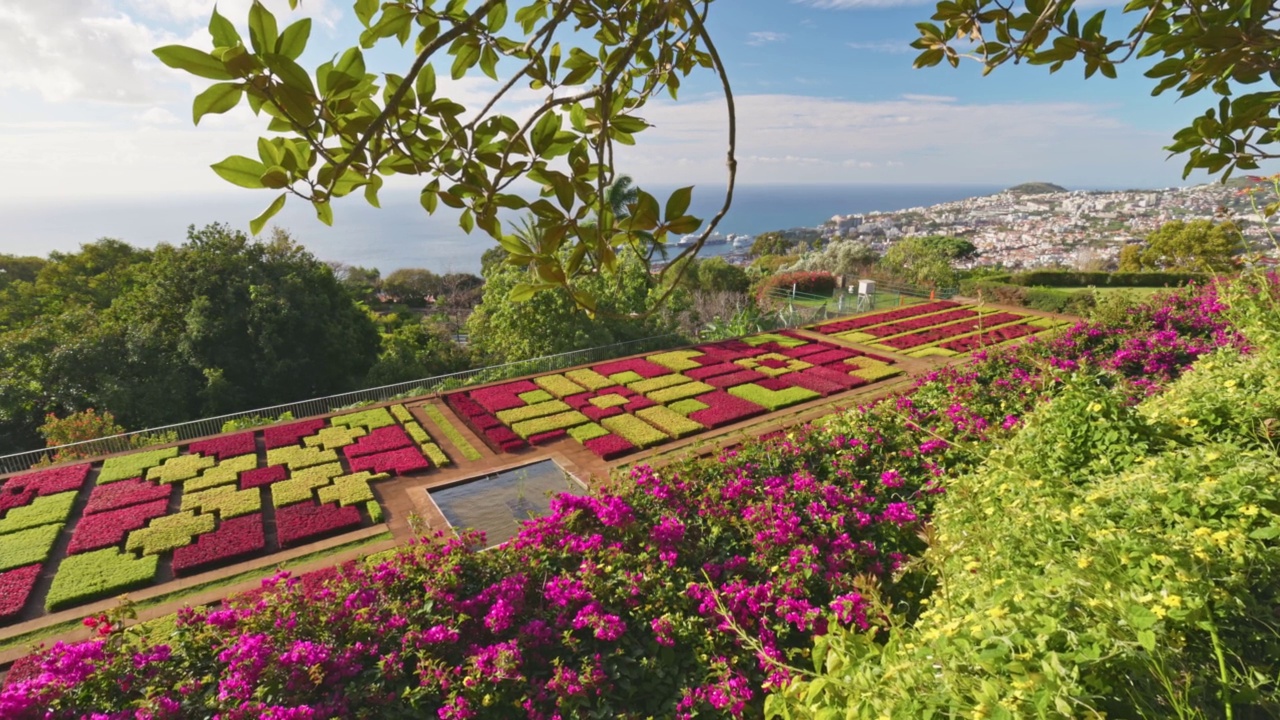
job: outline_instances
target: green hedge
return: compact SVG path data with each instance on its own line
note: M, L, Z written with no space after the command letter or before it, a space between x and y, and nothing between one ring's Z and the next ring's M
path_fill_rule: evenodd
M496 413L497 418L504 423L509 425L572 410L569 405L559 400L552 400L531 405L500 411Z
M267 465L288 465L291 471L337 461L338 457L333 449L322 450L313 447L307 448L293 446L272 449L267 452Z
M261 495L258 488L239 490L235 485L226 485L201 492L183 494L180 510L199 510L205 513L218 512L219 516L223 520L255 512L261 509Z
M70 556L62 560L46 598L45 606L48 611L54 611L108 597L149 585L156 576L158 568L158 557L153 554L138 558L128 552L122 552L114 547Z
M336 501L343 506L354 505L376 501L369 483L375 481L384 479L389 476L385 473L375 474L365 471L355 473L339 477L334 480L332 485L325 486L320 488L318 494L319 499L322 504Z
M753 383L749 383L729 388L728 392L737 397L762 406L772 411L820 397L819 393L800 387L792 387L777 391L767 389Z
M258 463L256 454L249 454L226 459L194 478L186 480L183 484L183 490L188 493L237 482L240 473L245 471L255 469Z
M600 422L604 427L631 443L638 448L644 448L666 441L670 438L664 433L636 417L624 414L605 418Z
M396 421L385 407L372 409L330 418L330 424L336 427L340 426L353 427L359 426L371 431L378 428L395 425Z
M653 425L660 430L674 438L679 438L700 432L706 429L700 424L664 406L659 405L638 410L636 416Z
M316 466L292 473L290 479L272 484L271 488L273 505L277 508L311 499L315 488L330 485L333 479L342 475L343 471L341 464L337 462Z
M31 504L10 509L0 522L0 535L5 535L38 526L64 523L69 516L77 495L74 491L35 498Z
M557 414L515 423L510 428L521 437L526 439L534 435L555 430L569 428L589 422L589 418L577 411L570 410Z
M97 481L100 484L126 479L143 477L147 470L160 464L167 459L176 457L179 451L177 447L171 447L156 450L133 453L126 455L107 459L102 466Z
M463 456L466 460L477 461L483 458L481 454L461 433L452 423L435 405L425 404L420 408L436 425L447 438Z
M359 438L367 434L366 428L359 425L348 426L335 426L323 428L316 433L303 439L305 447L318 447L324 449L335 449L351 445Z
M1201 283L1209 280L1214 276L1204 273L1182 272L1089 272L1037 270L1013 274L1008 279L1007 283L1028 287L1033 286L1067 288L1098 287L1178 287L1192 282Z
M6 570L42 562L46 559L62 527L61 523L36 527L0 536L0 571Z
M150 526L129 532L125 547L128 551L141 550L144 555L154 555L188 545L196 536L212 532L215 526L215 517L209 514L197 514L192 511L185 511L151 520Z
M534 378L533 382L546 391L557 397L565 397L583 392L584 388L562 375L548 375Z
M161 483L175 483L194 478L202 471L217 465L217 461L214 457L195 454L169 458L161 465L149 468L146 479L155 480Z
M616 384L614 381L588 368L572 370L568 371L564 374L567 378L591 391L597 390L612 386Z

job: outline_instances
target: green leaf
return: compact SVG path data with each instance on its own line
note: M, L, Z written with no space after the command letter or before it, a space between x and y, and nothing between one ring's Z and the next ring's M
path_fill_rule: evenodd
M534 296L536 289L533 285L526 283L517 283L511 290L508 295L508 299L513 302L524 302L529 300Z
M1250 539L1269 540L1280 537L1280 527L1274 526L1260 528L1253 531L1249 534Z
M353 8L357 18L363 26L368 27L372 18L376 13L379 8L379 0L356 0Z
M532 148L535 154L541 156L550 148L561 127L561 117L554 112L549 111L538 120L531 134L530 140Z
M477 41L469 37L463 37L455 46L455 60L451 68L451 77L455 80L461 79L469 69L478 62L481 56L481 50Z
M249 26L251 43L255 51L259 54L271 52L276 46L278 29L275 17L262 4L259 0L255 0L249 11Z
M629 224L632 229L652 230L658 225L660 217L657 201L653 196L640 189L637 194L637 200Z
M670 196L666 204L664 217L668 222L684 216L690 204L693 187L689 186L678 189Z
M667 221L666 226L667 231L672 233L681 235L696 232L702 223L702 220L696 217L687 215L675 219Z
M260 234L265 224L284 207L288 193L282 193L261 214L250 221L249 226L252 234L256 236Z
M508 15L507 3L501 2L495 5L490 11L486 19L486 26L490 33L498 33L506 23Z
M153 54L163 63L169 67L185 71L200 77L216 80L233 80L233 75L228 72L223 62L208 53L196 49L178 45L162 46L153 50Z
M238 186L253 189L263 188L261 177L268 168L262 163L243 156L235 155L229 157L222 161L211 166L214 171L225 180Z
M418 75L415 80L415 90L419 98L420 102L425 102L433 98L435 94L437 84L435 71L433 65L427 64Z
M1154 626L1158 619L1154 612L1144 606L1135 604L1130 606L1127 613L1127 619L1130 625L1137 630L1148 630Z
M1154 632L1150 630L1140 630L1137 634L1137 638L1142 647L1149 652L1154 652L1156 649L1156 637Z
M241 44L241 39L233 24L218 12L215 4L208 28L214 47L230 47Z
M468 209L461 214L459 222L462 229L468 234L470 234L474 228L475 224L472 212Z
M193 122L197 125L202 117L207 114L222 114L234 108L239 102L244 92L240 83L224 82L215 84L196 96L193 103Z
M283 167L277 166L272 166L267 169L260 178L262 185L268 188L275 189L281 189L287 187L290 183L289 176Z
M281 35L276 47L276 52L292 60L297 60L305 49L311 30L311 18L304 18L288 26Z
M331 226L333 221L333 214L332 205L328 202L313 202L319 220L327 226Z

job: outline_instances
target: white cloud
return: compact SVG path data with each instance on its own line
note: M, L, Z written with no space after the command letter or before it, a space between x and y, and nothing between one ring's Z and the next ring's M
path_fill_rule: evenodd
M860 41L848 42L845 45L851 49L882 53L901 54L910 53L916 50L910 46L910 40L885 40L865 42Z
M761 46L767 44L782 42L788 38L788 34L771 31L757 31L748 33L748 37L747 44L753 46Z
M243 29L253 0L126 0L128 7L141 16L153 20L186 23L197 23L204 28L216 4L219 13ZM263 4L274 15L282 28L302 17L312 17L315 22L328 27L333 27L341 17L341 12L331 0L306 0L300 3L297 10L291 10L287 0L263 0Z
M792 0L793 2L806 5L820 9L832 9L839 10L869 8L875 8L933 4L934 0Z
M168 34L138 23L103 0L61 0L57 2L11 3L0 5L0 71L0 88L38 92L46 101L91 100L127 104L152 102L164 95L153 71L161 66L150 57L150 50L163 42Z
M153 107L139 114L135 118L140 122L150 125L166 125L175 124L179 122L178 118L170 111L161 107Z
M901 99L916 102L943 103L952 103L956 102L958 98L951 96L920 94L914 94L909 93L900 95Z
M739 178L742 183L868 182L999 183L1019 177L1051 174L1061 182L1095 183L1100 176L1174 177L1182 165L1177 159L1165 162L1166 133L1139 130L1112 118L1105 107L1077 102L1014 103L963 103L946 96L911 95L890 101L861 102L792 95L747 95L737 98ZM656 127L638 138L639 146L619 151L621 167L645 183L722 182L727 138L723 101L708 98L684 102L651 104L643 115Z

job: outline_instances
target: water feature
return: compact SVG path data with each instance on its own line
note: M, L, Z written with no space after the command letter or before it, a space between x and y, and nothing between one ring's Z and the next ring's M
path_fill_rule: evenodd
M427 492L454 530L468 529L483 530L486 534L485 546L490 547L506 541L519 531L520 521L549 514L550 498L559 493L586 495L587 489L582 483L562 469L554 460L549 459Z

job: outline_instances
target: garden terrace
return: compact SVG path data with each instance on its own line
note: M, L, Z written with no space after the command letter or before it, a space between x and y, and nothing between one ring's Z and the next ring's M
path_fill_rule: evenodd
M999 308L935 303L847 318L808 330L766 333L593 364L454 392L301 420L15 475L0 482L0 587L10 589L0 610L0 641L109 606L117 594L161 599L168 588L194 586L270 567L275 559L387 530L401 543L415 537L414 515L430 530L453 531L427 492L543 459L551 459L586 482L605 480L617 469L658 455L669 458L733 444L903 388L906 382L984 344L1011 340L993 332L1037 322L1037 335L1055 329L1062 320ZM973 328L903 354L887 343L926 328ZM988 327L963 325L985 317L1003 321ZM150 614L172 609L160 602Z

